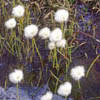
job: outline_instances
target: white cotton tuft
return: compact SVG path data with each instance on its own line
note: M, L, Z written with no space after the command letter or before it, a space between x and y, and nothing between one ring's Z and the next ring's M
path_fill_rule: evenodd
M16 22L15 18L11 18L5 22L5 25L7 29L11 29L16 27Z
M56 42L61 40L62 38L62 32L60 28L55 28L51 33L49 39L51 42Z
M23 71L19 69L15 69L14 72L10 73L9 75L9 79L12 83L17 84L15 83L20 83L24 76L23 73Z
M40 100L52 100L53 96L52 92L48 91L45 95L42 96Z
M85 71L84 66L77 66L73 68L72 68L70 73L71 77L75 80L79 80L83 77L85 76Z
M56 45L54 42L50 42L48 45L48 48L51 50L55 49Z
M65 83L60 85L58 89L57 93L62 96L67 96L71 94L72 86L73 85L69 82L65 82Z
M61 9L57 10L57 12L55 14L55 20L60 23L65 22L68 20L69 14L67 10L63 9Z
M58 47L65 48L66 42L66 41L67 40L63 39L61 40L57 42L56 43L57 48Z
M41 29L38 35L43 39L45 39L49 38L50 34L50 29L47 27L45 27Z
M15 6L12 10L12 14L16 17L20 17L24 16L24 11L25 13L24 6L20 5Z
M24 35L26 38L31 39L35 36L36 36L38 31L38 27L36 25L32 24L27 26L26 26L24 30Z

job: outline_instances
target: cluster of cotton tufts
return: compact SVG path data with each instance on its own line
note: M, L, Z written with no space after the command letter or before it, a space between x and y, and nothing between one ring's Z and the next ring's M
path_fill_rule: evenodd
M62 32L60 28L56 28L52 31L51 32L49 39L51 41L48 45L49 49L52 50L56 47L58 47L65 48L66 42L66 40L64 39L62 39Z
M20 17L24 16L24 11L25 13L24 7L22 5L18 5L14 7L12 11L12 14L16 17Z
M55 20L60 23L65 22L68 20L69 14L67 10L63 9L59 9L55 14Z
M60 85L58 89L57 93L62 96L67 96L71 94L72 86L73 85L69 82L65 82L65 83Z
M11 29L16 27L16 22L15 18L11 18L5 22L5 25L7 29Z
M50 34L50 29L47 27L42 28L39 32L39 36L43 39L45 39L49 38Z
M51 42L56 42L61 40L62 38L62 32L60 28L55 28L51 33L49 39Z
M18 69L15 69L14 72L13 72L9 74L9 79L12 83L17 84L15 83L20 83L24 76L23 73L23 71Z
M71 77L75 80L79 80L83 77L85 76L85 71L84 66L77 66L73 68L72 68L70 73Z
M49 39L52 42L48 44L48 46L50 50L53 50L55 47L61 47L61 48L65 48L65 45L66 45L66 40L65 39L62 39L62 32L60 28L56 28L51 32ZM55 13L55 19L57 22L62 23L62 22L66 22L68 20L69 14L67 10L61 9L59 10ZM53 42L55 42L53 43ZM52 47L50 48L50 47ZM55 43L55 44L54 43Z
M61 40L56 42L56 46L58 47L65 48L66 42L66 40L64 39Z
M37 35L38 29L37 25L32 24L27 26L26 26L24 30L24 35L27 39L31 39L35 36Z
M12 14L16 17L20 17L24 16L24 11L25 13L24 7L20 5L15 6L12 10ZM5 22L5 26L9 29L15 28L16 26L16 22L15 18L11 18Z
M52 92L48 91L45 95L42 96L40 100L52 100L53 96Z

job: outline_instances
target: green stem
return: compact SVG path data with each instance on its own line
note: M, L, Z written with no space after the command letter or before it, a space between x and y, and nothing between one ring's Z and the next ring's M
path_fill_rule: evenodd
M55 90L55 95L56 93L59 80L56 81Z
M61 83L62 83L61 79L60 81L59 78L50 70L51 75L57 80Z
M5 4L4 0L1 0L2 8L3 17L5 18Z
M5 89L4 87L5 91L7 87L7 79L6 77L5 84Z
M100 99L100 97L94 97L90 99L86 99L88 100L92 100L96 99L96 100Z
M38 54L38 56L39 56L42 67L43 67L43 64L42 57L38 49L35 39L34 40L34 45Z
M34 40L32 38L32 50L34 56Z
M19 89L18 84L19 83L16 84L17 90L17 100L21 100L19 98L19 92L18 87Z
M12 28L11 30L10 39L9 37L10 41L10 44L12 55L14 55L14 46L13 48L14 44L13 41L14 37L14 33Z
M90 71L97 60L100 56L100 55L98 55L91 64L86 74L86 77L90 76L89 75Z
M59 69L59 66L57 56L57 52L55 47L54 52L54 58L57 71L58 73Z
M15 0L13 0L13 7L15 7Z
M80 81L81 80L78 80L78 84L79 90L81 88Z
M63 38L65 38L64 27L64 23L62 21L61 25L61 29L63 34Z

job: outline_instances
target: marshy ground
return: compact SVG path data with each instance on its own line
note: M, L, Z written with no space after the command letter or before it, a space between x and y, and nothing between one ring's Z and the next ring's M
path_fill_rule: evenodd
M13 85L9 82L8 77L8 75L12 70L16 68L22 68L25 74L24 82L23 80L20 84L20 86L33 86L41 87L48 83L49 86L51 91L52 90L55 94L57 88L59 84L63 82L67 79L71 81L75 88L73 89L72 93L69 97L74 99L72 100L100 100L100 1L98 0L83 0L85 1L77 0L78 1L72 0L0 0L0 86L5 87L5 85L8 87ZM67 47L63 50L60 49L56 50L57 55L56 55L58 62L53 62L54 59L55 61L55 54L53 57L53 50L52 52L48 49L47 44L48 44L48 40L42 40L37 36L36 35L34 45L31 44L34 43L30 40L28 41L23 35L23 31L25 26L29 24L33 23L37 24L39 28L46 26L51 27L49 28L54 29L54 27L61 27L59 24L54 21L54 14L56 10L61 8L66 9L69 11L69 21L65 24L67 24L66 28L65 37L67 41ZM11 9L16 5L17 5L20 4L24 5L26 11L25 12L25 16L20 19L16 19L18 23L17 27L13 30L7 30L4 25L6 20L12 17L11 13ZM77 85L77 82L73 81L70 77L69 72L72 67L76 66L78 65L84 65L86 70L86 77L82 78L82 80L80 80L81 88L79 89ZM59 70L55 67L59 65ZM68 69L66 71L66 67L67 65ZM88 69L91 67L90 72ZM67 78L66 79L66 74L68 74ZM10 35L13 33L15 35Z

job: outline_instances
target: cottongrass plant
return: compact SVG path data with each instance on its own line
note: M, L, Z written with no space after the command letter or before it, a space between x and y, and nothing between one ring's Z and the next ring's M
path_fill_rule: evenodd
M8 30L7 29L7 33L9 29L10 31L9 30L10 34L8 33L5 34L5 38L7 39L6 44L8 44L3 46L9 51L9 54L10 52L13 56L14 54L14 37L16 40L15 36L16 38L16 33L14 31L15 26L16 28L17 23L15 19L16 18L11 18L7 20L4 25L5 25L5 26Z
M52 54L54 59L53 60L53 68L55 65L58 71L59 67L57 55L57 49L61 48L65 48L66 44L66 41L64 37L63 39L63 30L62 30L59 28L55 28L54 30L50 31L50 28L46 27L43 28L39 30L38 27L37 25L31 23L30 25L26 25L26 27L24 29L24 36L27 40L27 46L22 46L19 50L18 48L18 53L19 51L21 52L22 47L24 50L25 51L24 47L25 48L26 48L27 55L29 55L31 49L34 54L34 48L36 48L36 50L39 56L41 61L42 61L42 58L37 46L35 41L35 37L38 33L38 36L42 39L49 39L49 41L48 46L49 50L54 50ZM68 19L69 14L67 10L61 9L59 11L58 9L56 13L55 14L55 21L60 22L58 23L66 22ZM12 10L12 13L14 17L19 17L17 18L23 17L25 12L24 6L20 5L16 5ZM21 42L20 38L21 39L23 34L21 34L23 29L23 27L20 28L21 24L23 24L23 21L18 21L20 22L20 26L18 26L18 30L20 39L17 41ZM31 42L30 44L30 40L32 40L32 46L30 46ZM17 46L19 45L15 46L15 47L19 47ZM31 58L29 59L32 59L32 55ZM27 56L26 60L28 58ZM21 54L20 52L19 55ZM21 19L17 19L19 20ZM13 26L12 28L14 28ZM39 31L39 33L37 32ZM15 43L16 45L16 42Z
M31 24L32 25L27 25L24 29L24 35L27 39L31 39L37 35L38 29L37 25Z
M52 50L54 49L54 51L51 51L51 53L53 57L53 68L55 66L57 70L58 73L59 69L59 65L58 62L57 53L56 48L57 50L56 46L56 42L60 41L61 39L62 41L62 32L60 28L56 28L52 31L51 31L49 39L50 43L48 45L49 49Z
M71 69L70 74L71 76L74 80L78 81L78 85L80 89L80 79L83 77L85 77L85 70L84 66L80 65L82 66L75 66L75 67Z
M21 39L23 27L24 25L23 26L24 21L24 17L25 9L23 5L17 5L13 7L12 12L13 17L15 17L17 19L18 23L18 28L17 26L20 37Z
M69 82L64 82L66 83L61 84L58 89L57 92L59 95L67 97L68 96L71 94L72 86L73 85Z
M9 19L5 22L5 26L7 29L11 29L16 27L16 22L15 18L11 18Z
M58 48L65 48L66 44L66 40L63 38L62 37L63 34L61 29L60 28L56 28L52 31L51 32L49 37L49 41L50 41L48 45L48 48L51 50L55 50L50 52L52 53L50 53L53 57L53 67L56 66L57 71L59 71L59 67L57 54L57 50L60 51L58 50L62 51L63 50Z
M56 53L54 53L56 61L55 59L56 62L58 67L59 64L57 63L58 61L57 62L57 56L56 47L59 47L64 48L66 44L64 39L62 39L62 34L63 34L61 29L60 28L56 28L52 31L50 33L50 29L47 27L43 27L45 28L42 28L39 32L38 36L42 39L48 39L49 37L49 41L50 41L48 45L48 48L51 50L56 49L53 51ZM41 59L42 59L38 49L34 38L37 34L39 29L38 29L37 25L33 24L29 25L27 25L24 29L24 36L27 40L28 41L27 43L28 47L27 50L27 54L31 49L30 45L29 47L30 44L28 39L32 39L32 48L36 47L36 49L40 58ZM15 6L12 10L12 12L13 16L14 16L19 18L24 16L25 11L24 6L20 5ZM63 11L64 13L64 10L59 11L61 10L57 11L55 14L55 19L57 21L56 19L60 19L56 16L59 16L59 12ZM67 19L67 17L64 18L63 16L64 20L62 21L66 21ZM21 31L18 32L21 34ZM18 29L20 30L23 28ZM61 16L60 17L61 19ZM33 51L34 53L34 50Z
M65 48L66 44L66 40L64 39L61 40L56 42L56 46L58 47Z
M56 48L56 46L55 42L49 42L48 46L49 50L52 50Z
M56 11L54 17L55 21L59 23L60 23L61 29L63 33L63 38L65 38L65 30L67 27L66 26L66 22L67 22L69 18L69 14L68 10L62 9L60 9Z
M48 39L50 35L50 29L47 27L42 28L39 32L39 34L38 34L41 39Z
M24 76L23 71L19 69L15 69L13 73L12 71L9 75L9 79L12 83L16 84L17 90L17 94L18 100L20 100L19 97L18 87L18 83L19 83L23 80Z
M49 40L48 45L49 50L52 50L49 52L52 52L52 56L54 57L53 62L53 67L57 66L56 67L58 73L59 69L59 66L57 54L57 49L60 50L62 50L58 48L63 48L64 50L66 45L67 47L67 41L63 35L64 34L65 34L63 29L64 29L63 23L68 21L69 15L68 11L63 9L59 9L55 14L54 18L56 22L60 23L61 24L62 24L61 28L54 28L51 32L50 29L51 28L45 27L39 30L38 26L32 23L26 22L30 25L26 25L26 27L21 27L18 31L20 35L20 31L21 33L23 29L24 31L24 33L19 37L22 38L21 36L23 35L27 40L26 39L27 43L26 49L29 51L27 53L31 52L29 50L36 48L36 50L40 58L41 61L42 59L37 46L35 41L35 37L38 33L38 36L42 39L46 39L44 40L48 39ZM12 83L17 84L17 90L18 88L18 83L19 83L23 80L24 74L23 76L23 72L24 71L20 70L15 69L14 72L10 73L9 75L9 79ZM71 94L72 86L73 85L69 82L64 82L66 83L61 84L58 89L57 93L62 96L66 96L66 97ZM15 6L12 10L12 13L14 17L18 17L19 18L24 16L25 11L24 6L20 5ZM77 71L73 69L71 71L71 75L73 79L78 80L80 80L84 75L84 71L81 69L80 68L81 73L78 73L79 71ZM6 25L7 29L11 29L16 27L16 22L15 18L13 18L9 19L9 20L5 22L5 27ZM53 93L49 91L50 92L48 92L44 95L41 97L41 100L52 100L53 94ZM21 25L23 25L23 21L22 21L19 19ZM30 44L30 39L33 42L31 43ZM29 17L28 15L28 19L29 21ZM29 45L32 44L31 46ZM79 76L77 75L80 74ZM77 69L79 70L79 68ZM74 70L74 72L72 71ZM24 46L23 47L24 49ZM34 53L34 50L33 51Z
M77 81L81 79L81 78L85 76L85 71L84 66L80 65L82 66L76 66L73 68L71 70L70 74L73 79Z
M15 18L11 18L5 22L5 26L7 29L11 29L12 30L8 32L12 32L11 33L7 41L6 42L7 46L6 44L5 47L9 52L10 53L13 55L15 55L16 54L18 58L19 55L20 59L22 57L21 54L21 47L23 47L19 44L22 44L21 40L21 36L19 36L22 32L22 30L21 26L23 26L22 23L23 25L22 20L21 22L22 24L19 24L17 23ZM14 17L19 17L17 18L24 16L24 11L25 11L23 6L19 5L16 6L12 9L12 13ZM14 29L12 28L15 28L15 26L17 30L18 27L18 30L19 35L17 35ZM9 33L6 35L7 38ZM17 24L18 26L17 28L16 26Z
M14 16L20 18L18 17L23 17L24 16L24 12L25 12L24 6L20 5L15 6L12 10L12 13Z
M38 32L38 26L34 24L27 25L25 28L23 26L23 24L24 18L22 18L24 15L25 11L24 6L20 5L15 6L12 10L12 13L14 17L18 17L19 18L18 21L19 22L18 25L16 21L15 18L11 18L7 21L5 23L5 27L6 25L7 29L11 29L11 31L10 39L8 40L11 41L6 44L8 44L8 48L7 46L5 46L9 52L13 54L14 55L15 55L14 50L17 54L18 52L19 57L21 55L22 58L22 54L21 53L23 48L23 53L25 53L26 55L25 51L26 49L27 54L26 57L27 55L26 60L28 57L29 53L31 49L32 48L33 53L34 51L34 47L35 47L38 54L41 60L42 60L42 59L37 46L34 38L37 34ZM22 40L21 40L23 35L22 33L23 27L24 29L24 37L27 39L27 46L25 45L24 47L22 44ZM15 28L16 26L16 24L19 26L15 29L18 29L18 34L16 38L16 34L12 28ZM30 38L32 41L32 47L30 45L31 43L29 41Z
M60 9L56 11L55 16L55 21L56 21L60 23L68 21L69 14L67 10L64 9Z
M51 42L56 42L61 40L62 38L62 32L60 28L56 28L52 31L51 32L49 39Z
M66 40L67 36L66 38L67 34L66 35L67 31L67 24L69 17L69 11L65 9L59 9L55 12L54 17L55 22L58 22L60 24L60 28L59 29L61 30L62 34L61 38L59 40L55 41L56 45L56 48L55 53L56 51L55 55L57 55L58 51L60 55L61 54L64 58L64 59L68 60L66 62L66 73L68 71L68 67L72 61L71 57L72 47L70 47L70 45L67 39ZM49 39L50 41L54 39L51 39L53 38ZM67 56L65 56L66 53ZM57 60L57 57L56 58Z
M67 43L67 42L65 38L65 31L64 27L65 29L64 23L68 21L69 15L69 14L68 10L62 9L60 9L56 11L54 17L55 21L59 23L60 23L61 27L62 28L56 28L52 31L51 32L49 39L50 41L55 43L56 45L55 50L53 47L54 51L54 54L52 55L56 57L53 57L54 59L53 58L54 62L53 62L54 64L56 60L56 65L54 66L58 66L58 67L55 68L59 69L59 67L58 60L56 59L58 59L57 56L57 49L59 51L60 50L61 53L63 49L59 49L60 48L64 48L64 50ZM69 60L68 61L69 63Z
M27 52L28 54L30 49L29 44L30 44L29 39L33 40L32 41L32 50L34 54L34 47L35 47L38 54L40 58L41 64L42 62L42 58L40 53L36 44L35 38L34 38L38 33L38 26L34 24L30 24L32 25L27 25L24 29L24 35L27 40L27 44L28 48L27 47Z
M18 69L15 69L14 72L10 73L9 75L9 79L11 82L15 84L19 83L23 80L24 74L23 76L23 71Z
M47 93L42 96L40 100L52 100L53 96L53 93L50 91L47 92Z

